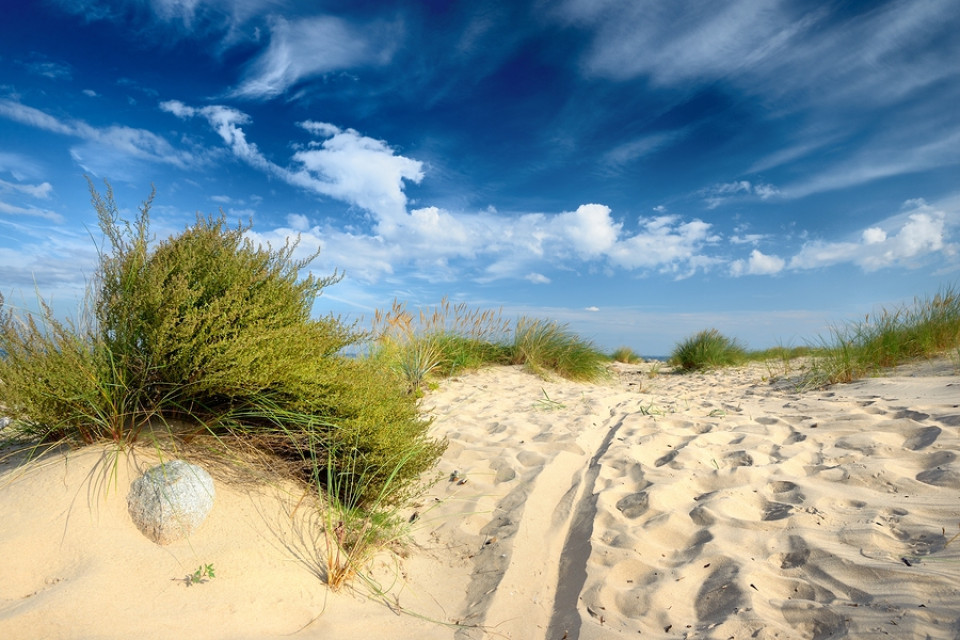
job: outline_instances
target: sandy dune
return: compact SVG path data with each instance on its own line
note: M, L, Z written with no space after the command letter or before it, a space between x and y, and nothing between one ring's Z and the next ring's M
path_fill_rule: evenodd
M149 451L113 467L100 448L55 457L26 473L0 468L0 638L163 638L186 635L201 638L509 638L787 638L960 637L960 540L947 544L960 527L960 380L956 364L946 360L915 364L880 378L800 394L779 366L757 365L703 374L647 376L649 365L618 366L616 379L600 386L541 380L513 367L492 368L447 381L423 401L450 446L439 466L440 479L410 512L417 515L412 544L399 562L384 554L372 572L390 592L379 599L361 584L350 593L327 594L314 543L319 532L293 487L217 484L217 501L208 520L190 540L159 548L142 537L125 516L125 490L150 458ZM189 588L182 578L203 562L216 565L216 578Z

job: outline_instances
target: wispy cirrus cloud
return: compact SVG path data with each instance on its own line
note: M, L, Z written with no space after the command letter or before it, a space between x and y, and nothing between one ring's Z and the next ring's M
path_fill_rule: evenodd
M771 184L763 183L753 183L748 180L740 180L727 183L716 184L700 192L710 210L715 208L731 199L750 197L765 200L775 197L781 193L777 187Z
M332 72L370 65L378 66L388 63L402 38L402 25L397 22L374 22L363 25L355 25L333 16L320 16L290 20L278 16L270 19L270 44L247 67L242 82L230 93L234 98L267 99L280 95L302 80Z
M793 100L844 101L888 103L960 73L955 64L960 45L950 34L957 29L958 17L950 0L927 0L883 3L855 20L836 19L827 7L806 8L783 0L759 4L751 0L706 4L692 0L682 0L665 5L655 0L640 0L628 3L567 0L553 14L562 21L590 30L593 42L583 57L583 69L589 74L621 80L645 76L660 85L676 85L694 82L723 80L770 97L791 96ZM917 56L912 53L926 46L931 38L942 39L944 46L934 55Z
M0 99L0 116L42 130L83 140L84 144L73 149L73 157L81 163L87 158L95 168L99 155L107 152L121 154L124 158L157 162L185 169L198 165L203 161L190 152L176 149L164 138L148 130L118 125L95 127L81 120L63 120L38 109L10 99Z
M907 117L897 128L880 132L866 140L854 145L854 149L834 161L823 163L821 168L782 186L782 196L786 198L798 198L813 194L843 189L894 176L905 175L953 165L960 165L960 123L941 118L923 117L923 113L917 113L915 117Z

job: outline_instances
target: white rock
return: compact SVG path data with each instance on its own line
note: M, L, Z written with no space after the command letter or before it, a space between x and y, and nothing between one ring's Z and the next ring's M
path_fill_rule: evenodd
M135 525L148 538L160 545L165 545L190 535L202 524L212 508L215 494L213 480L205 470L198 466L179 460L174 460L152 468L132 483L127 500L129 513Z

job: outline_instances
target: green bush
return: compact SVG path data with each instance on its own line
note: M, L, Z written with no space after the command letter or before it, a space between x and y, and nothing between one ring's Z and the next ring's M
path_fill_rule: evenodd
M392 495L400 499L437 460L445 445L428 437L429 422L420 419L416 406L396 377L366 363L340 356L343 349L367 337L333 317L311 319L312 306L324 287L339 281L339 276L299 278L300 271L316 256L294 260L295 243L276 250L254 246L245 236L246 227L228 228L222 215L202 218L181 234L149 247L149 198L133 223L121 219L109 187L104 198L90 187L105 239L95 283L92 329L82 332L57 322L45 307L41 327L31 319L23 323L6 311L0 317L0 349L13 356L0 361L0 403L35 436L87 442L107 438L123 443L135 441L147 424L172 420L192 422L217 436L253 441L275 454L304 461L304 481L314 481L313 459L328 460L327 450L349 456L350 464L336 462L337 470L364 466L365 496L379 496L388 477Z
M669 362L673 365L687 371L734 365L744 362L746 354L744 348L736 341L725 336L715 329L702 331L691 337L677 344L670 357Z

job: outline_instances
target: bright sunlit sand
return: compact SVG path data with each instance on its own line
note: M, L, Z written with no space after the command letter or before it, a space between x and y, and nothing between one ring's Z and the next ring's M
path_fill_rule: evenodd
M414 520L413 541L398 556L380 554L371 574L387 592L378 598L362 579L341 594L327 592L313 542L318 533L294 488L231 485L218 478L216 503L210 517L190 539L159 548L137 532L126 512L125 496L138 468L153 462L147 450L113 468L101 447L52 457L25 471L3 466L0 495L0 638L512 638L778 638L903 637L956 638L960 630L960 540L949 542L960 530L960 375L955 357L905 366L881 377L799 392L781 365L754 364L707 373L647 375L652 365L616 365L616 378L597 385L542 380L516 367L492 367L444 381L423 400L423 409L436 418L433 431L451 442L438 467L441 479L406 514ZM186 576L205 563L215 566L216 576L191 586Z

